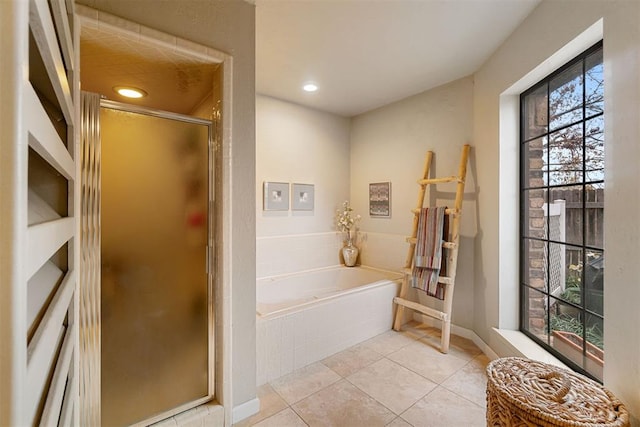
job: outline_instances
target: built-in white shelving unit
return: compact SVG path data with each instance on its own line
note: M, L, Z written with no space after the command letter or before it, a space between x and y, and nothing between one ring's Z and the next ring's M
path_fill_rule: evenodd
M0 314L0 337L6 357L0 363L0 425L78 425L79 404L78 339L78 233L76 185L79 86L78 75L78 33L75 25L73 0L31 0L27 2L3 2L0 12L3 29L9 40L2 40L3 69L9 71L2 77L4 110L11 117L2 119L2 147L0 165L0 250Z

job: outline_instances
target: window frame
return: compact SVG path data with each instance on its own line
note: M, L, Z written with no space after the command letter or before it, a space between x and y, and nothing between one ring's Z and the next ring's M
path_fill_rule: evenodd
M581 283L581 301L579 306L563 299L557 299L581 312L583 347L582 352L584 365L586 354L587 316L596 316L602 320L602 328L604 333L604 312L600 314L587 308L585 286L585 273L588 259L587 251L601 251L603 258L605 252L603 236L602 247L587 244L586 216L587 212L586 187L590 184L598 184L604 186L606 176L598 180L587 180L586 129L588 121L600 117L604 118L604 106L599 113L588 115L586 101L587 84L586 84L586 59L598 51L603 51L603 40L596 43L522 92L519 97L519 124L518 153L520 162L518 196L519 196L518 279L519 330L571 368L601 383L602 380L575 363L551 345L550 338L552 332L551 323L551 299L556 298L549 289L551 260L549 255L544 258L545 289L536 288L527 283L525 263L529 261L528 252L525 248L525 243L534 240L543 241L548 255L552 244L559 243L563 245L579 248L581 252L582 269L580 273ZM530 189L543 190L549 195L551 190L562 187L581 187L582 245L554 240L546 231L543 238L532 237L529 233L528 199L524 196ZM530 186L528 170L529 154L525 148L527 143L546 137L548 142L551 134L578 125L582 125L582 152L581 171L583 178L579 183L571 183L551 184L550 178L540 186ZM582 62L582 116L580 120L574 120L551 130L550 104L551 100L549 85L554 78ZM526 137L527 125L526 106L527 96L546 86L547 108L546 131L538 135ZM545 302L545 323L544 327L547 338L546 342L537 336L527 328L529 299L526 290L533 289L544 294ZM544 218L546 230L550 230L550 215L546 214ZM550 206L550 200L546 200L546 205ZM603 151L606 146L606 140L603 144ZM603 281L603 299L605 289Z

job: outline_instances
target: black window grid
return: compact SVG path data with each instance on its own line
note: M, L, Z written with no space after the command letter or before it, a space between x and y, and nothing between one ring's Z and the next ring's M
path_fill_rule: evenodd
M563 303L581 312L583 345L582 354L584 367L586 358L587 328L587 320L588 316L598 319L604 324L604 316L586 307L585 292L581 291L581 300L579 305L552 295L548 288L551 272L549 259L545 259L546 285L544 289L533 287L526 283L524 272L525 253L524 246L527 241L538 241L544 243L548 255L552 244L568 246L580 248L582 261L581 282L584 289L588 251L604 252L604 243L601 247L586 244L586 187L592 185L604 185L605 179L586 180L587 156L582 155L582 182L550 184L548 180L542 185L530 185L529 177L525 177L526 166L524 162L530 160L524 150L525 144L541 138L548 138L552 134L582 124L582 153L586 153L586 122L605 115L603 111L587 115L586 94L587 89L586 78L586 61L589 56L603 49L602 40L543 79L520 95L520 212L520 330L548 351L575 370L598 381L602 381L551 346L549 341L551 336L551 310L549 310L552 298L556 298ZM529 236L525 230L528 226L524 194L529 190L546 190L547 194L555 188L580 187L582 192L582 245L551 239L546 232L544 238ZM582 118L554 128L550 130L550 101L549 84L554 78L579 63L582 67ZM546 86L547 111L546 130L539 134L525 138L526 132L525 101L529 95ZM546 299L546 317L545 330L547 338L546 342L527 329L527 309L526 290L542 293ZM546 229L550 229L550 215L545 215ZM549 152L547 152L547 165L549 162Z

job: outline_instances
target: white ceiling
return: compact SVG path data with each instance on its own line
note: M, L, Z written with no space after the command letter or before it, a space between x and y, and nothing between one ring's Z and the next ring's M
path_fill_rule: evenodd
M541 0L256 0L256 92L348 117L362 113L471 74L477 70L535 7ZM302 91L302 84L309 81L315 82L321 89L310 94Z
M256 0L256 92L348 117L362 113L471 74L476 71L541 0ZM81 35L82 89L100 93L108 98L125 101L112 91L114 85L133 85L148 91L149 97L126 102L187 114L210 93L214 64L138 42L100 27L85 25ZM309 80L317 83L321 89L312 94L302 91L302 85Z

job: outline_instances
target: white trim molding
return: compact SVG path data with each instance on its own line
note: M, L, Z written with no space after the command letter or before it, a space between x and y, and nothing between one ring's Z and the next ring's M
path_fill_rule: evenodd
M232 423L234 424L247 418L259 412L260 408L260 401L257 397L253 399L239 405L235 406L232 413Z

